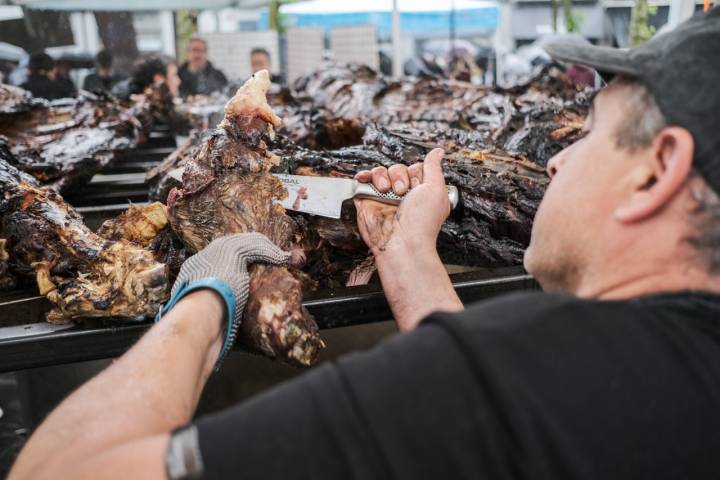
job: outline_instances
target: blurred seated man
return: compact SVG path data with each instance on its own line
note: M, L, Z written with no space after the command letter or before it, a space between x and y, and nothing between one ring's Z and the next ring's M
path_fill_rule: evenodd
M225 75L219 70L214 67L208 59L207 50L207 44L205 40L199 37L195 37L190 40L187 51L187 61L180 68L178 73L181 80L181 85L180 92L182 96L195 95L201 94L206 95L222 90L228 82Z
M19 86L31 92L33 96L53 100L61 98L71 97L75 95L75 89L70 87L64 82L60 82L56 81L55 61L49 55L43 52L39 52L31 55L28 66L28 77L26 81Z
M72 63L65 59L61 58L55 61L55 81L63 93L63 97L73 97L77 96L77 88L70 76L70 72L72 68Z
M111 53L107 50L102 50L96 55L95 62L95 70L86 76L83 85L83 89L94 92L111 92L113 87L125 78L118 73L114 72L113 67L113 59Z
M268 72L272 72L272 66L269 52L265 49L261 47L256 47L251 50L250 58L251 62L251 68L253 73L263 70L267 70ZM277 84L284 85L284 79L281 75L271 74L271 82Z
M115 85L112 90L112 94L124 100L129 100L132 95L141 94L149 87L154 85L165 84L173 96L178 96L181 82L178 72L177 66L171 59L158 56L149 56L140 59L135 63L132 75L131 77Z
M10 73L13 70L14 66L11 62L4 60L0 60L0 83L7 83L7 80Z

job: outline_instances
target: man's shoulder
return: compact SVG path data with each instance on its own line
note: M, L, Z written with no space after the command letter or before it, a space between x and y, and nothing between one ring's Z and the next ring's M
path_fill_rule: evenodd
M522 292L503 295L494 298L469 305L464 311L455 314L435 313L427 320L443 322L450 321L473 326L489 327L498 326L519 325L552 319L565 318L569 315L579 314L590 311L604 310L607 305L600 301L582 299L571 295L543 293L544 292Z
M573 355L584 349L592 348L598 336L622 337L625 341L645 334L648 321L656 317L656 311L633 301L604 301L583 299L569 295L530 292L506 295L472 305L462 312L451 314L439 312L430 316L423 324L427 326L434 324L448 331L460 343L473 350L502 348L502 345L525 345L528 354L543 355L556 348L559 342L568 355Z
M669 332L678 349L682 350L688 345L704 350L714 357L720 355L715 338L720 338L720 326L717 321L720 310L720 297L682 292L650 295L622 300L606 300L584 299L568 295L538 293L508 295L476 304L457 314L437 313L430 316L422 325L439 327L452 336L457 344L472 357L493 358L492 363L498 363L496 358L515 358L527 363L549 358L573 359L574 362L592 364L599 359L622 352L629 358L633 358L637 351L644 351L646 356L667 360L667 337Z

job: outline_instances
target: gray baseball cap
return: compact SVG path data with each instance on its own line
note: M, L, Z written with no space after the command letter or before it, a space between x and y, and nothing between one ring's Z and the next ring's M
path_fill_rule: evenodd
M590 66L602 74L616 74L637 78L648 88L669 124L686 128L693 135L695 146L694 167L716 192L720 194L720 5L706 12L697 14L671 31L657 35L638 47L630 49L620 49L590 45L550 43L543 48L555 59Z

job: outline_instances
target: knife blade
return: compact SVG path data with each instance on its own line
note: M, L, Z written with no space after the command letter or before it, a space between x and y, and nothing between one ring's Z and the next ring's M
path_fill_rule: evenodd
M281 181L288 192L288 196L280 202L284 208L305 213L339 219L341 215L342 205L344 201L355 197L366 198L385 203L397 205L403 200L404 196L400 196L392 192L383 193L377 190L372 184L362 183L356 180L331 177L322 177L280 174L272 174ZM447 186L448 196L453 209L457 206L459 195L457 188L453 186ZM173 178L182 181L183 168L177 168L167 173Z

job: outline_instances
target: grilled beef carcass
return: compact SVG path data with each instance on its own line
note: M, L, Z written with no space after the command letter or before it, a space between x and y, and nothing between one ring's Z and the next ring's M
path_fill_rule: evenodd
M508 89L497 89L432 78L392 82L363 67L324 68L299 80L294 84L292 95L274 98L274 110L283 114L284 122L269 147L281 161L274 171L294 174L351 177L359 170L397 163L411 164L422 160L431 149L441 146L446 152L445 173L447 181L461 189L460 204L443 227L437 248L446 263L492 268L520 264L530 236L533 217L548 181L543 167L551 155L578 139L587 109L587 92L580 92L551 71L526 85ZM296 236L308 260L303 271L322 287L334 287L366 281L372 270L367 250L357 231L352 204L347 204L341 221L292 213L300 233ZM332 130L316 128L302 124L314 108L343 121L360 121L361 137L350 142L360 144L336 149L320 148L333 142L319 141L319 132L326 136ZM187 162L187 148L170 157L158 176ZM341 145L349 137L341 136L334 142ZM174 182L166 177L159 184Z
M0 84L0 115L9 115L25 113L30 111L35 107L42 106L46 106L48 102L44 99L32 97L30 92L21 88L5 84Z
M268 72L263 71L256 74L243 85L225 107L225 116L218 128L211 132L197 152L186 162L182 187L172 190L168 198L168 209L172 228L192 251L199 251L216 238L233 233L260 232L280 247L287 250L292 250L297 226L277 202L288 194L283 186L269 171L280 160L267 151L267 144L274 135L273 127L281 123L267 103L265 95L270 85ZM253 347L270 356L292 363L307 365L312 364L323 345L313 319L302 305L302 276L284 267L253 265L250 269L250 289L240 337L244 344Z
M520 155L542 166L557 152L578 138L588 106L588 91L581 91L566 81L557 69L545 69L526 84L507 89L479 86L447 79L427 77L394 82L365 66L351 65L325 65L324 67L295 81L291 97L272 105L283 115L284 123L279 132L299 145L315 150L330 149L367 143L366 129L374 125L391 126L395 131L409 130L430 142L475 149L496 148L513 155Z
M169 293L167 266L156 261L151 250L125 239L108 240L90 231L84 224L80 215L54 190L41 186L31 177L0 159L0 237L10 270L20 276L34 276L40 293L48 298L56 307L47 315L50 322L63 322L89 317L145 317L154 315Z
M0 134L6 137L15 160L14 166L32 175L42 183L62 192L71 186L90 179L94 173L106 166L123 152L136 147L141 140L141 124L132 112L110 98L84 92L76 99L60 100L52 103L35 102L31 106L14 113L0 114ZM0 91L6 91L10 87L0 86Z

